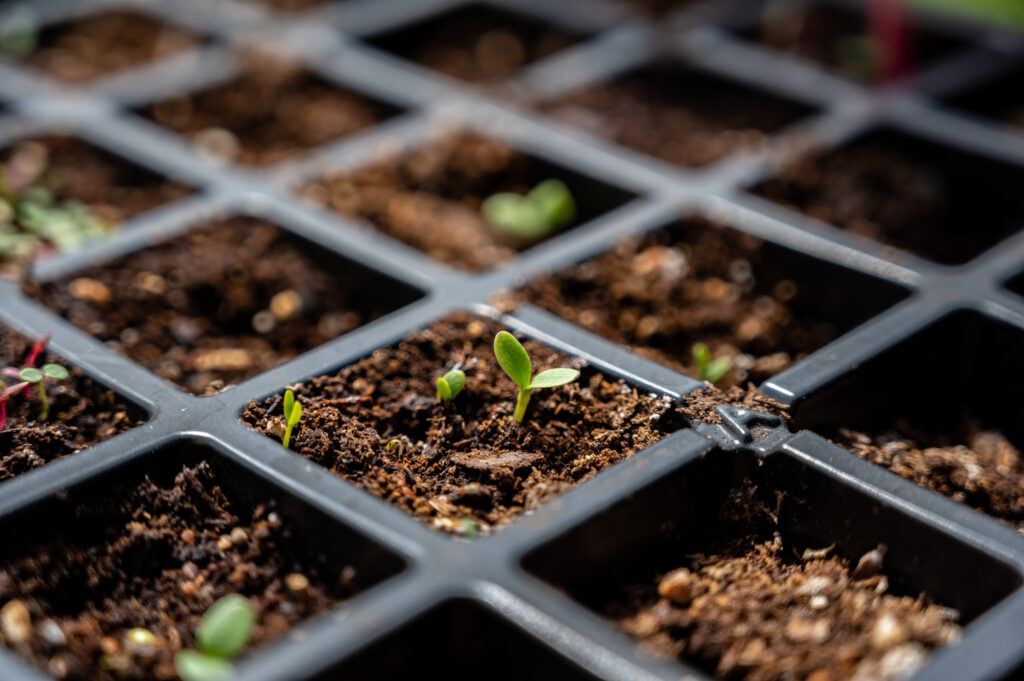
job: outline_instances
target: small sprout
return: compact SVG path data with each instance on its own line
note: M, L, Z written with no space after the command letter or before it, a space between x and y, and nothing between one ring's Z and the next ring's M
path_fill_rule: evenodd
M490 224L499 230L515 237L530 240L542 238L567 226L572 222L576 214L576 206L574 198L566 185L558 179L548 179L538 184L525 196L509 192L501 192L488 197L481 206L483 214Z
M196 641L199 651L182 650L175 655L175 667L183 681L215 681L229 676L234 672L231 660L239 656L249 644L256 619L254 608L247 599L237 594L231 594L220 599L205 613L196 632Z
M386 451L391 452L397 449L398 451L398 457L401 458L404 456L405 449L405 445L398 439L392 439L387 443L385 447Z
M65 380L68 376L68 372L64 368L54 364L50 364L43 367L42 375L35 367L35 363L46 349L50 338L50 334L45 334L34 343L27 357L23 368L8 367L3 369L0 375L20 381L11 386L0 378L0 431L2 431L6 421L6 405L7 399L19 394L26 394L32 383L39 383L43 407L40 421L44 421L48 416L49 407L44 387L45 381ZM22 377L26 371L32 382Z
M137 645L154 645L157 641L156 637L150 630L139 627L129 629L127 636L130 641Z
M567 368L548 369L532 377L531 361L527 352L520 342L511 334L506 331L501 331L496 336L494 342L494 353L501 367L519 388L514 416L515 421L519 423L523 422L532 391L538 388L552 388L568 384L577 379L580 374L578 370Z
M463 530L463 535L468 539L477 539L479 532L472 518L468 516L463 518L462 522Z
M69 377L68 371L62 366L55 364L46 364L40 369L30 366L23 368L18 372L18 376L23 383L28 385L37 384L40 403L40 410L37 420L41 422L47 421L49 414L49 402L45 386L47 381L54 382L65 380Z
M437 399L442 402L453 400L461 391L465 385L466 381L465 373L459 369L452 369L443 376L437 379Z
M732 367L732 360L728 357L724 356L712 359L710 350L706 344L702 343L695 343L692 349L693 358L697 368L699 379L713 384L723 379L730 371Z
M297 425L301 417L302 411L301 403L295 400L294 394L292 390L286 390L283 400L283 409L286 422L286 428L282 439L282 443L285 448L289 448L292 433L294 426Z

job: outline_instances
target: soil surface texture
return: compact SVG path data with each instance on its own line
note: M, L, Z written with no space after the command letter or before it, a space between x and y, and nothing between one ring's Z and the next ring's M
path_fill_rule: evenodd
M70 376L64 381L48 384L46 390L50 407L47 421L39 423L40 404L37 385L26 394L17 394L6 399L6 422L0 434L0 481L12 478L88 446L104 441L141 423L146 418L140 410L130 406L113 392L89 379L78 369L70 366L61 358L51 353L45 353L34 361L36 368L54 362L68 369ZM24 368L35 344L12 330L0 327L0 367ZM17 380L4 376L3 381L12 386Z
M802 284L788 278L760 277L763 241L703 220L688 219L675 226L640 237L625 240L609 252L538 281L513 294L519 300L528 301L612 341L625 344L639 354L690 375L698 375L691 353L695 342L707 343L714 357L731 357L733 368L718 384L724 388L750 381L759 382L783 370L808 353L830 342L838 333L832 325L814 316L800 306Z
M87 81L177 53L195 44L198 38L183 28L166 23L147 15L133 11L113 10L90 15L42 29L38 47L24 58L24 62L66 82L79 83Z
M579 40L580 36L528 16L481 6L472 6L453 11L433 19L371 39L376 46L411 61L454 78L479 84L491 84L511 77L524 66L553 54Z
M0 637L3 643L57 679L79 681L178 679L172 664L175 651L196 648L193 634L204 612L220 597L236 593L249 599L258 615L252 643L255 648L277 638L297 623L334 605L354 589L333 575L319 575L315 564L304 564L293 551L288 517L279 517L269 500L248 514L238 511L206 463L182 469L170 484L160 484L147 479L136 487L122 487L113 494L78 503L74 509L75 525L26 548L7 548L0 562ZM128 639L128 632L137 626L147 629L157 638L154 644L137 644Z
M885 431L871 434L843 428L831 437L839 444L858 456L883 467L921 486L926 487L996 518L1024 533L1024 459L1020 450L998 431L982 429L976 422L969 422L957 432L939 434L899 421Z
M536 372L555 367L576 367L583 372L578 381L567 386L534 391L524 423L512 421L516 390L493 356L492 340L501 327L485 318L458 313L410 335L394 347L380 350L334 375L314 378L294 388L304 414L292 437L291 449L441 530L470 536L498 529L541 504L686 425L686 419L669 399L640 392L587 367L585 363L529 339L524 342ZM279 441L284 428L280 395L250 405L243 417L244 422ZM467 387L451 402L441 404L435 396L437 378L457 364L465 370Z
M245 67L240 75L223 84L197 92L181 94L159 102L142 110L144 116L190 138L201 152L221 161L234 161L253 166L267 165L369 127L392 115L395 111L364 96L335 86L296 63L258 54L250 54L245 57Z
M757 149L765 143L767 134L775 132L798 119L810 110L802 106L753 89L679 66L664 65L633 72L608 82L595 85L543 105L542 109L556 120L679 166L694 167L706 165L736 151Z
M463 270L482 270L512 259L517 252L535 244L508 236L491 226L479 211L483 200L498 192L526 193L538 183L551 177L558 179L557 171L499 141L465 133L442 138L437 142L397 155L385 157L360 169L331 171L300 190L304 196L349 217L367 220L377 229L426 253L435 259ZM588 207L577 194L577 224L587 219Z
M163 378L195 394L209 394L264 371L391 311L381 281L360 267L329 254L275 226L257 218L233 217L198 226L180 237L50 283L25 282L25 292L75 324ZM368 301L363 286L380 288L381 294Z
M869 552L853 567L844 559L830 555L832 547L795 548L777 533L770 539L754 536L718 542L707 551L690 555L679 564L623 589L604 611L652 653L696 665L719 678L740 681L892 681L905 678L924 663L930 650L959 641L960 633L956 611L929 604L923 597L890 595L884 571L885 546ZM733 491L720 514L739 518L751 514L752 493ZM763 507L759 512L772 517L772 511Z
M859 12L823 3L810 3L800 6L785 2L768 3L759 27L749 36L769 47L820 63L847 76L868 80L881 79L883 75L872 53L866 16ZM922 67L956 50L959 45L955 40L911 26L908 30L907 67L911 70Z

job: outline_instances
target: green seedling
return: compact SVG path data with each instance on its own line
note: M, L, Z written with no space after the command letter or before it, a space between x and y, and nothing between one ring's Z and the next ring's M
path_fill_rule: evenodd
M463 530L463 534L465 538L470 540L477 539L479 535L479 532L472 518L467 516L463 518L462 522Z
M244 652L249 644L256 619L255 612L250 602L239 594L232 594L222 598L212 605L204 615L196 632L196 643L199 651L186 650L176 653L174 661L176 670L183 681L217 681L231 675L234 670L232 661Z
M539 388L552 388L568 384L577 379L580 374L578 370L567 368L548 369L532 377L531 361L527 352L520 342L511 334L506 331L501 331L496 336L494 342L494 353L501 367L519 388L514 415L515 422L523 422L532 391Z
M37 420L44 423L48 418L49 412L49 402L45 386L47 381L55 382L65 380L69 377L68 371L62 366L55 364L46 364L40 369L29 367L24 368L18 373L21 381L38 386L38 391L40 403L40 410Z
M465 373L459 369L452 369L443 376L437 379L437 399L442 402L453 400L461 391L465 385L466 381Z
M298 423L301 417L302 411L301 403L295 400L294 393L290 390L286 390L283 400L283 409L286 422L286 428L282 440L282 444L285 448L289 447L293 429Z
M709 382L713 384L723 379L730 371L732 367L732 360L728 357L724 356L712 359L710 350L706 344L702 343L695 343L692 349L692 355L697 368L698 376L700 380Z
M45 421L48 417L49 405L45 389L46 381L64 380L68 378L68 372L61 366L54 364L45 365L41 372L35 368L36 363L46 350L51 334L45 334L33 344L27 356L23 368L7 367L0 371L1 375L19 382L9 385L0 378L0 431L2 431L6 422L7 400L12 397L26 394L33 383L39 383L42 406L41 414L38 420ZM34 380L30 381L24 378L25 373ZM41 378L37 378L37 374L41 374Z
M481 206L483 214L490 224L499 230L516 238L531 240L542 238L567 226L572 222L576 214L576 206L575 201L567 186L558 179L550 179L537 184L526 196L509 192L501 192L488 197Z
M403 435L402 438L395 438L390 440L385 446L386 451L391 452L397 450L399 459L403 458L406 450L406 444L402 441L406 438Z

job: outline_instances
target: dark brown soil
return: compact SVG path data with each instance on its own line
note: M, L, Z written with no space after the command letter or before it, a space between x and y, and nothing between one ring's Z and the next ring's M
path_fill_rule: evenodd
M838 443L860 457L886 468L900 476L972 507L1011 525L1024 534L1024 459L1019 449L998 431L982 429L976 422L968 422L956 433L935 433L899 420L890 429L870 434L842 428L833 437Z
M1024 96L1020 93L1024 92L1024 71L1016 70L1002 77L959 95L950 101L954 106L1016 128L1024 128Z
M765 45L817 62L851 77L869 79L880 78L866 42L868 38L867 20L864 14L827 3L810 3L796 7L783 2L769 3L762 22L749 36ZM911 27L908 37L908 58L910 68L919 68L951 53L959 47L959 43L949 38L927 31Z
M289 12L295 12L326 4L333 0L247 0L247 1L266 6L275 10Z
M78 326L163 378L195 394L207 394L260 373L386 313L416 297L410 293L399 292L355 264L320 250L268 222L255 218L233 217L196 227L183 236L52 283L25 283L26 292ZM364 286L374 287L375 295L367 297Z
M488 84L509 78L526 65L546 57L578 41L582 37L538 20L519 14L482 6L471 5L375 38L369 41L385 50L451 77L479 84Z
M50 415L46 422L37 422L39 403L35 386L29 394L10 397L6 400L7 421L0 435L0 481L12 478L91 445L99 443L140 424L146 419L141 410L130 406L113 392L87 378L79 369L68 366L65 361L51 353L46 353L34 363L37 368L47 363L57 363L69 370L70 379L47 386L47 395L50 402ZM16 332L0 327L0 367L24 367L31 350L33 343ZM16 380L5 377L1 379L11 386Z
M686 425L686 420L668 399L642 393L538 342L524 341L536 372L561 365L582 369L581 379L565 387L534 391L525 422L517 424L511 419L517 390L495 361L491 344L500 327L489 319L458 313L410 335L393 348L381 350L333 375L314 378L294 388L304 411L291 443L294 451L441 530L462 534L497 530L548 500ZM280 395L249 406L242 419L271 438L280 439L283 429ZM435 398L435 380L457 363L465 368L467 387L454 401L442 404ZM387 451L388 442L398 439L403 446Z
M492 194L505 191L525 193L538 183L553 177L565 181L574 195L578 210L575 226L622 202L615 198L616 190L604 191L598 205L566 174L500 142L469 133L445 137L434 143L377 161L355 171L345 169L330 172L300 190L303 196L347 216L367 220L377 229L426 253L435 259L464 270L482 270L509 260L518 252L536 243L512 239L492 227L481 214L480 205Z
M215 600L235 592L248 598L258 614L252 644L257 647L277 638L297 623L327 609L352 592L351 584L340 583L336 574L320 575L315 565L304 564L293 551L288 517L278 517L270 500L241 515L206 463L184 468L171 484L161 485L147 479L135 488L125 487L75 506L74 525L20 550L8 549L0 561L0 630L4 644L56 678L77 681L176 679L172 658L177 650L195 647L193 633L201 617ZM157 637L156 645L137 645L126 638L133 627L145 627Z
M528 301L612 341L628 345L639 354L694 376L697 372L691 355L694 342L706 342L714 356L730 356L734 368L719 384L724 387L767 379L837 336L835 327L802 309L802 283L767 272L761 277L764 262L763 241L702 220L691 219L640 238L627 239L609 252L529 285L514 294L518 300Z
M609 82L589 87L544 105L543 110L560 121L644 153L684 167L703 166L736 151L756 149L764 144L767 134L775 132L809 112L808 108L766 93L679 66L663 65L630 73Z
M196 36L182 28L168 24L147 15L132 11L115 10L103 12L58 24L41 32L39 47L25 58L25 63L64 81L75 83L84 82L179 52L198 42Z
M889 130L878 131L830 152L812 152L783 168L778 175L754 188L758 194L835 226L945 264L963 263L1017 230L1024 221L1024 204L1018 190L1024 175L1018 169Z
M188 195L192 190L72 136L52 135L22 141L0 152L0 163L6 164L17 150L28 145L40 146L45 152L47 170L41 176L39 183L51 190L57 199L78 201L88 206L92 213L110 223L116 223Z
M722 418L715 410L720 406L731 406L778 416L788 420L790 416L788 407L758 392L757 387L749 383L746 388L735 386L723 390L710 385L686 395L682 399L682 413L692 422L698 422L718 424L722 422Z
M928 604L924 599L887 594L888 582L884 574L884 553L874 551L853 570L847 561L829 555L831 548L798 550L777 533L770 539L754 536L718 541L706 552L690 555L681 563L622 589L604 611L653 654L694 664L722 679L749 681L846 681L888 681L905 678L924 663L929 650L960 640L957 612ZM731 494L719 514L726 518L743 518L758 513L774 518L773 510L759 506L751 491L740 488ZM881 565L873 559L883 556Z
M396 113L393 109L363 96L331 84L297 64L261 55L248 55L244 72L228 82L211 88L166 99L142 110L142 115L189 138L204 151L216 157L255 166L268 165L373 125Z

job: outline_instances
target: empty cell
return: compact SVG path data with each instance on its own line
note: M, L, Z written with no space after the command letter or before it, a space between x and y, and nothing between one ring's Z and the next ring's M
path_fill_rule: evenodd
M753 187L754 193L842 229L943 264L958 265L974 258L1024 226L1024 195L1018 190L1024 180L1024 168L894 129L882 128L853 140L833 150L811 152L795 160L771 178Z
M314 74L298 63L251 52L244 57L243 70L232 79L207 89L178 94L138 110L141 115L186 137L204 154L221 161L233 161L252 166L268 165L370 127L399 113L398 109L365 95L337 86Z
M398 681L421 675L424 669L444 670L444 677L453 681L475 681L485 669L487 677L496 681L519 681L523 679L564 679L568 681L596 681L596 677L559 655L542 642L508 622L485 606L469 600L460 599L445 602L390 633L317 677L314 681L340 681L350 679L374 679Z
M211 394L265 371L419 298L420 293L386 276L319 247L259 218L236 216L200 224L182 236L48 283L25 282L26 292L80 328L179 387L198 395Z
M825 434L853 453L910 480L999 519L1019 529L1024 529L1024 506L1021 502L1024 468L1021 450L1024 434L1019 417L1020 400L1010 388L1024 375L1024 362L1020 354L1024 331L973 312L956 312L890 348L835 382L801 399L794 412L794 426Z
M1024 71L1015 70L990 82L985 82L978 86L972 87L965 92L949 99L948 103L953 107L988 119L998 124L1002 124L1019 130L1024 128Z
M69 83L82 83L181 52L197 43L200 37L183 28L132 10L110 10L87 15L45 27L36 34L35 19L29 4L17 20L27 22L25 50L22 60L25 64Z
M767 136L811 113L814 109L770 93L689 68L682 64L663 63L629 72L610 81L593 85L541 105L542 110L560 122L683 167L703 166L734 152L756 150L764 145Z
M512 77L524 66L551 55L583 38L582 34L552 25L545 20L506 10L482 5L471 4L369 38L370 44L397 56L454 78L480 84L492 83Z
M0 481L12 478L115 436L146 421L145 412L105 386L92 380L80 369L48 350L47 339L31 340L10 329L0 326L0 392L5 393L0 399ZM43 377L44 382L26 383L21 374L27 369L43 370L48 365L58 365L68 372L67 378L60 378L60 372L49 372L58 379ZM19 384L24 384L22 388L13 391Z
M782 0L765 3L756 26L744 32L744 36L768 47L819 63L848 77L870 80L884 81L902 77L924 68L962 48L963 44L949 37L920 27L911 12L881 2L871 3L877 12L887 9L894 12L886 18L881 18L873 30L868 13L830 3L795 3Z
M764 381L906 296L902 289L844 267L817 259L703 219L690 218L643 236L629 238L603 254L532 283L512 295L518 300L532 303L614 342L626 344L639 354L686 373L705 379L694 357L694 344L705 343L714 358L729 358L731 369L715 381L725 386ZM832 282L828 287L819 286L820 281Z
M357 169L341 168L329 171L298 190L304 197L347 216L368 221L374 228L458 269L478 271L506 262L525 250L565 230L575 228L628 202L634 195L615 186L516 149L503 142L464 131L372 161ZM530 235L499 228L486 217L482 206L489 197L504 192L526 195L541 182L554 179L565 184L575 208L568 222Z
M531 358L534 375L552 368L577 369L582 375L569 385L533 390L522 423L514 421L518 389L494 358L493 341L501 326L490 319L456 312L386 348L382 348L335 373L312 378L295 387L295 399L302 404L302 417L291 437L291 449L361 488L393 504L436 529L470 538L499 530L563 492L688 425L680 408L667 397L642 392L625 382L596 371L585 362L530 339L522 341ZM281 394L250 403L242 418L246 424L281 443L285 428ZM437 380L455 367L465 372L465 388L450 401L439 400Z
M865 679L901 679L926 663L930 651L958 642L961 628L1012 592L1021 580L1012 567L875 498L872 494L810 467L788 454L774 453L765 458L746 453L709 452L526 555L524 567L612 621L636 639L644 652L690 665L724 680L775 681L792 678Z
M177 678L173 660L177 652L196 648L195 632L201 618L214 602L232 593L248 600L257 617L250 648L261 648L300 623L399 572L405 566L400 558L261 476L223 456L205 444L183 439L71 488L61 495L47 497L0 519L5 539L0 556L0 615L5 645L48 674L67 681Z

